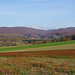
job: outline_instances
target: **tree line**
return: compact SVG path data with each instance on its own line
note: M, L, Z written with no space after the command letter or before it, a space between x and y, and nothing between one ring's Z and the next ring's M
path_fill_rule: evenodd
M48 43L59 42L66 41L75 40L75 33L74 35L66 36L60 38L52 39L26 39L25 36L20 35L20 36L15 34L14 37L12 34L12 36L8 34L9 35L3 35L1 36L0 34L0 47L5 46L19 46L28 45L32 44L30 45L41 44Z

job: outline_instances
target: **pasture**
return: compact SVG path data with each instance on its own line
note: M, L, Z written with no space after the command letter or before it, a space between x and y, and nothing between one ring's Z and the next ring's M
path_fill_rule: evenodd
M10 75L75 75L75 49L71 50L59 50L61 51L57 50L41 51L36 51L20 52L12 52L0 53L0 74L3 75L1 74Z
M0 48L0 52L7 51L15 51L13 50L17 51L15 50L20 50L20 51L24 49L27 49L25 50L29 49L34 50L32 48L38 48L47 47L58 46L56 47L60 46L61 49L61 46L66 45L75 44L75 40L72 41L61 42L51 43L44 44L32 45L23 46L19 46L15 47L17 46L13 47L4 47ZM68 45L68 47L69 47L69 46ZM74 49L74 46L73 47ZM62 48L63 48L63 47L62 46ZM71 48L72 48L72 47L71 46ZM50 48L49 47L49 49L50 49ZM36 49L36 50L37 50L38 49ZM46 50L46 49L45 48L45 50ZM47 48L47 50L48 50L48 49Z
M5 75L3 74L8 75L75 75L75 41L66 41L68 42L64 42L52 43L47 44L31 45L26 46L10 47L1 47L0 50L1 51L0 54L0 75Z

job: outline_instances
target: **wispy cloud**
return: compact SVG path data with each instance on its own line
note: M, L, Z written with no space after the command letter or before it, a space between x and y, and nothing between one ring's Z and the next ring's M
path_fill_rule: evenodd
M17 15L17 13L15 12L0 12L0 15Z
M67 2L52 2L51 3L49 2L49 3L42 3L47 0L30 0L37 3L21 3L21 4L18 4L13 6L13 5L10 5L10 4L5 6L2 6L0 7L0 12L1 12L1 10L7 10L2 12L2 13L0 13L0 14L7 14L8 15L9 14L10 15L11 14L15 15L15 14L19 14L20 15L20 10L23 9L25 10L25 12L22 10L23 12L21 14L25 15L25 14L29 13L29 14L32 14L33 15L34 14L35 15L35 14L44 15L45 16L45 14L47 15L47 14L51 16L51 15L68 15L68 14L71 14L71 11L68 10L67 8L68 8L68 6L65 6L67 4ZM64 7L61 9L60 6L63 6L64 5ZM57 9L58 6L59 8ZM12 10L12 12L10 10ZM40 2L42 2L40 3ZM21 8L19 9L19 8ZM50 15L50 14L52 14ZM39 3L38 2L39 2ZM23 12L24 12L24 13Z
M73 0L14 0L8 1L10 0L5 1L7 0L2 0L2 4L0 0L0 17L1 15L0 19L1 23L0 21L0 25L8 25L8 23L10 27L11 24L15 26L20 25L25 26L29 26L33 28L44 29L56 28L66 26L72 26L70 25L74 26L75 24L74 25L75 21L74 23L75 17L75 3L74 5L75 1ZM8 20L9 22L9 23L7 22ZM6 1L5 3L3 2Z

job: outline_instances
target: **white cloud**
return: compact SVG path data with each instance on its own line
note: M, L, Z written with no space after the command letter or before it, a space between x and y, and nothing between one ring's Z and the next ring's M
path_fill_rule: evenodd
M31 26L31 28L39 29L36 27L36 26Z

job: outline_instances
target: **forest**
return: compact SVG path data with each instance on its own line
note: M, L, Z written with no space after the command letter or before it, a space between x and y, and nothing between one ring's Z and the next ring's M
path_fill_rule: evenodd
M28 45L41 44L48 43L59 42L66 41L75 40L75 34L69 36L59 37L61 38L48 39L27 39L26 36L18 34L1 34L0 37L0 47L5 46L23 46Z

